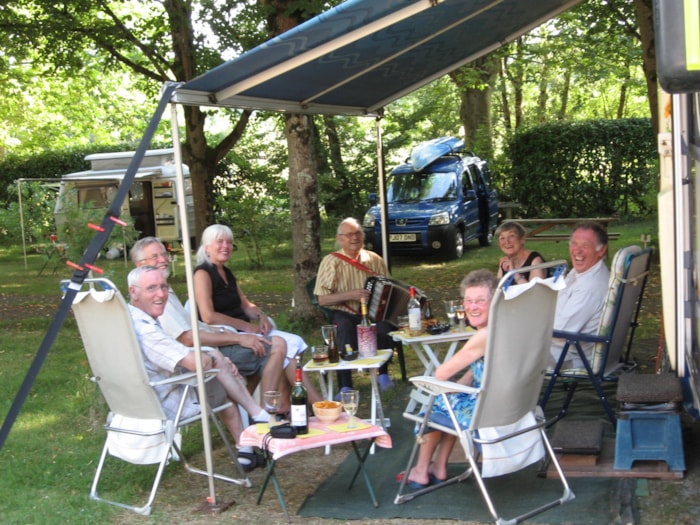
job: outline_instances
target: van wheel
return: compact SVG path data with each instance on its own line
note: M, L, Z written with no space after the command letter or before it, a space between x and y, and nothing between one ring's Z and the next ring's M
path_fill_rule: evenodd
M464 239L461 230L456 229L451 240L448 244L446 251L447 258L459 259L463 256L464 252Z
M480 246L485 247L491 246L493 242L494 234L495 230L489 230L483 235L479 236L479 242Z

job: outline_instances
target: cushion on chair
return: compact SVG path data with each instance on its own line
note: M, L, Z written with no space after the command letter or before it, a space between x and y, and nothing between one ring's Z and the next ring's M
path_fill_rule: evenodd
M629 256L641 252L641 248L635 244L621 249L617 251L613 259L610 269L610 277L608 291L602 313L600 318L597 335L609 335L615 321L616 307L616 302L620 287L625 271ZM598 373L605 364L605 353L607 345L599 343L594 346L593 357L591 365L594 373Z

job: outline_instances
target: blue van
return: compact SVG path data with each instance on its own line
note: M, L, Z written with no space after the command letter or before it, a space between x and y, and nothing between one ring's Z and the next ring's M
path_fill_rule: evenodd
M498 204L496 191L492 188L490 171L486 162L469 151L462 155L463 141L454 137L442 137L418 145L413 149L410 160L392 170L387 180L387 210L390 253L399 255L439 253L447 258L461 258L464 252L464 243L477 238L482 246L491 245L498 222ZM376 203L376 195L372 194L369 199L373 205L364 216L363 227L367 249L382 253L380 208Z

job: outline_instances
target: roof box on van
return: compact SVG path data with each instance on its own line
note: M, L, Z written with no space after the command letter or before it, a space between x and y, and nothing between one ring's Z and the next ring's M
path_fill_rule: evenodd
M445 155L457 153L461 151L464 145L463 141L459 138L446 136L424 142L413 148L411 155L411 161L413 165L413 170L419 172L436 160Z

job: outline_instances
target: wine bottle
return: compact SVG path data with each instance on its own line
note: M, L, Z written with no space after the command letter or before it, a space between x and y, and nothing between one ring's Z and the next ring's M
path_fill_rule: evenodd
M433 320L433 316L431 303L430 300L426 300L425 306L424 319L429 322Z
M332 330L330 334L328 345L328 359L329 363L338 363L340 359L339 352L334 331Z
M361 301L361 320L360 325L363 326L367 327L371 326L371 322L368 315L368 306L366 300L363 298Z
M361 302L361 317L360 322L357 326L358 354L362 357L374 357L377 353L377 340L376 325L372 324L368 315L368 306L366 300L362 299Z
M415 337L421 334L423 330L422 328L421 307L419 300L416 297L415 287L411 286L409 290L410 296L407 307L408 312L409 330L409 336Z
M295 428L297 434L308 434L308 419L307 404L308 398L306 389L303 385L302 376L302 370L299 356L296 360L295 381L295 385L292 389L291 394L291 426Z

